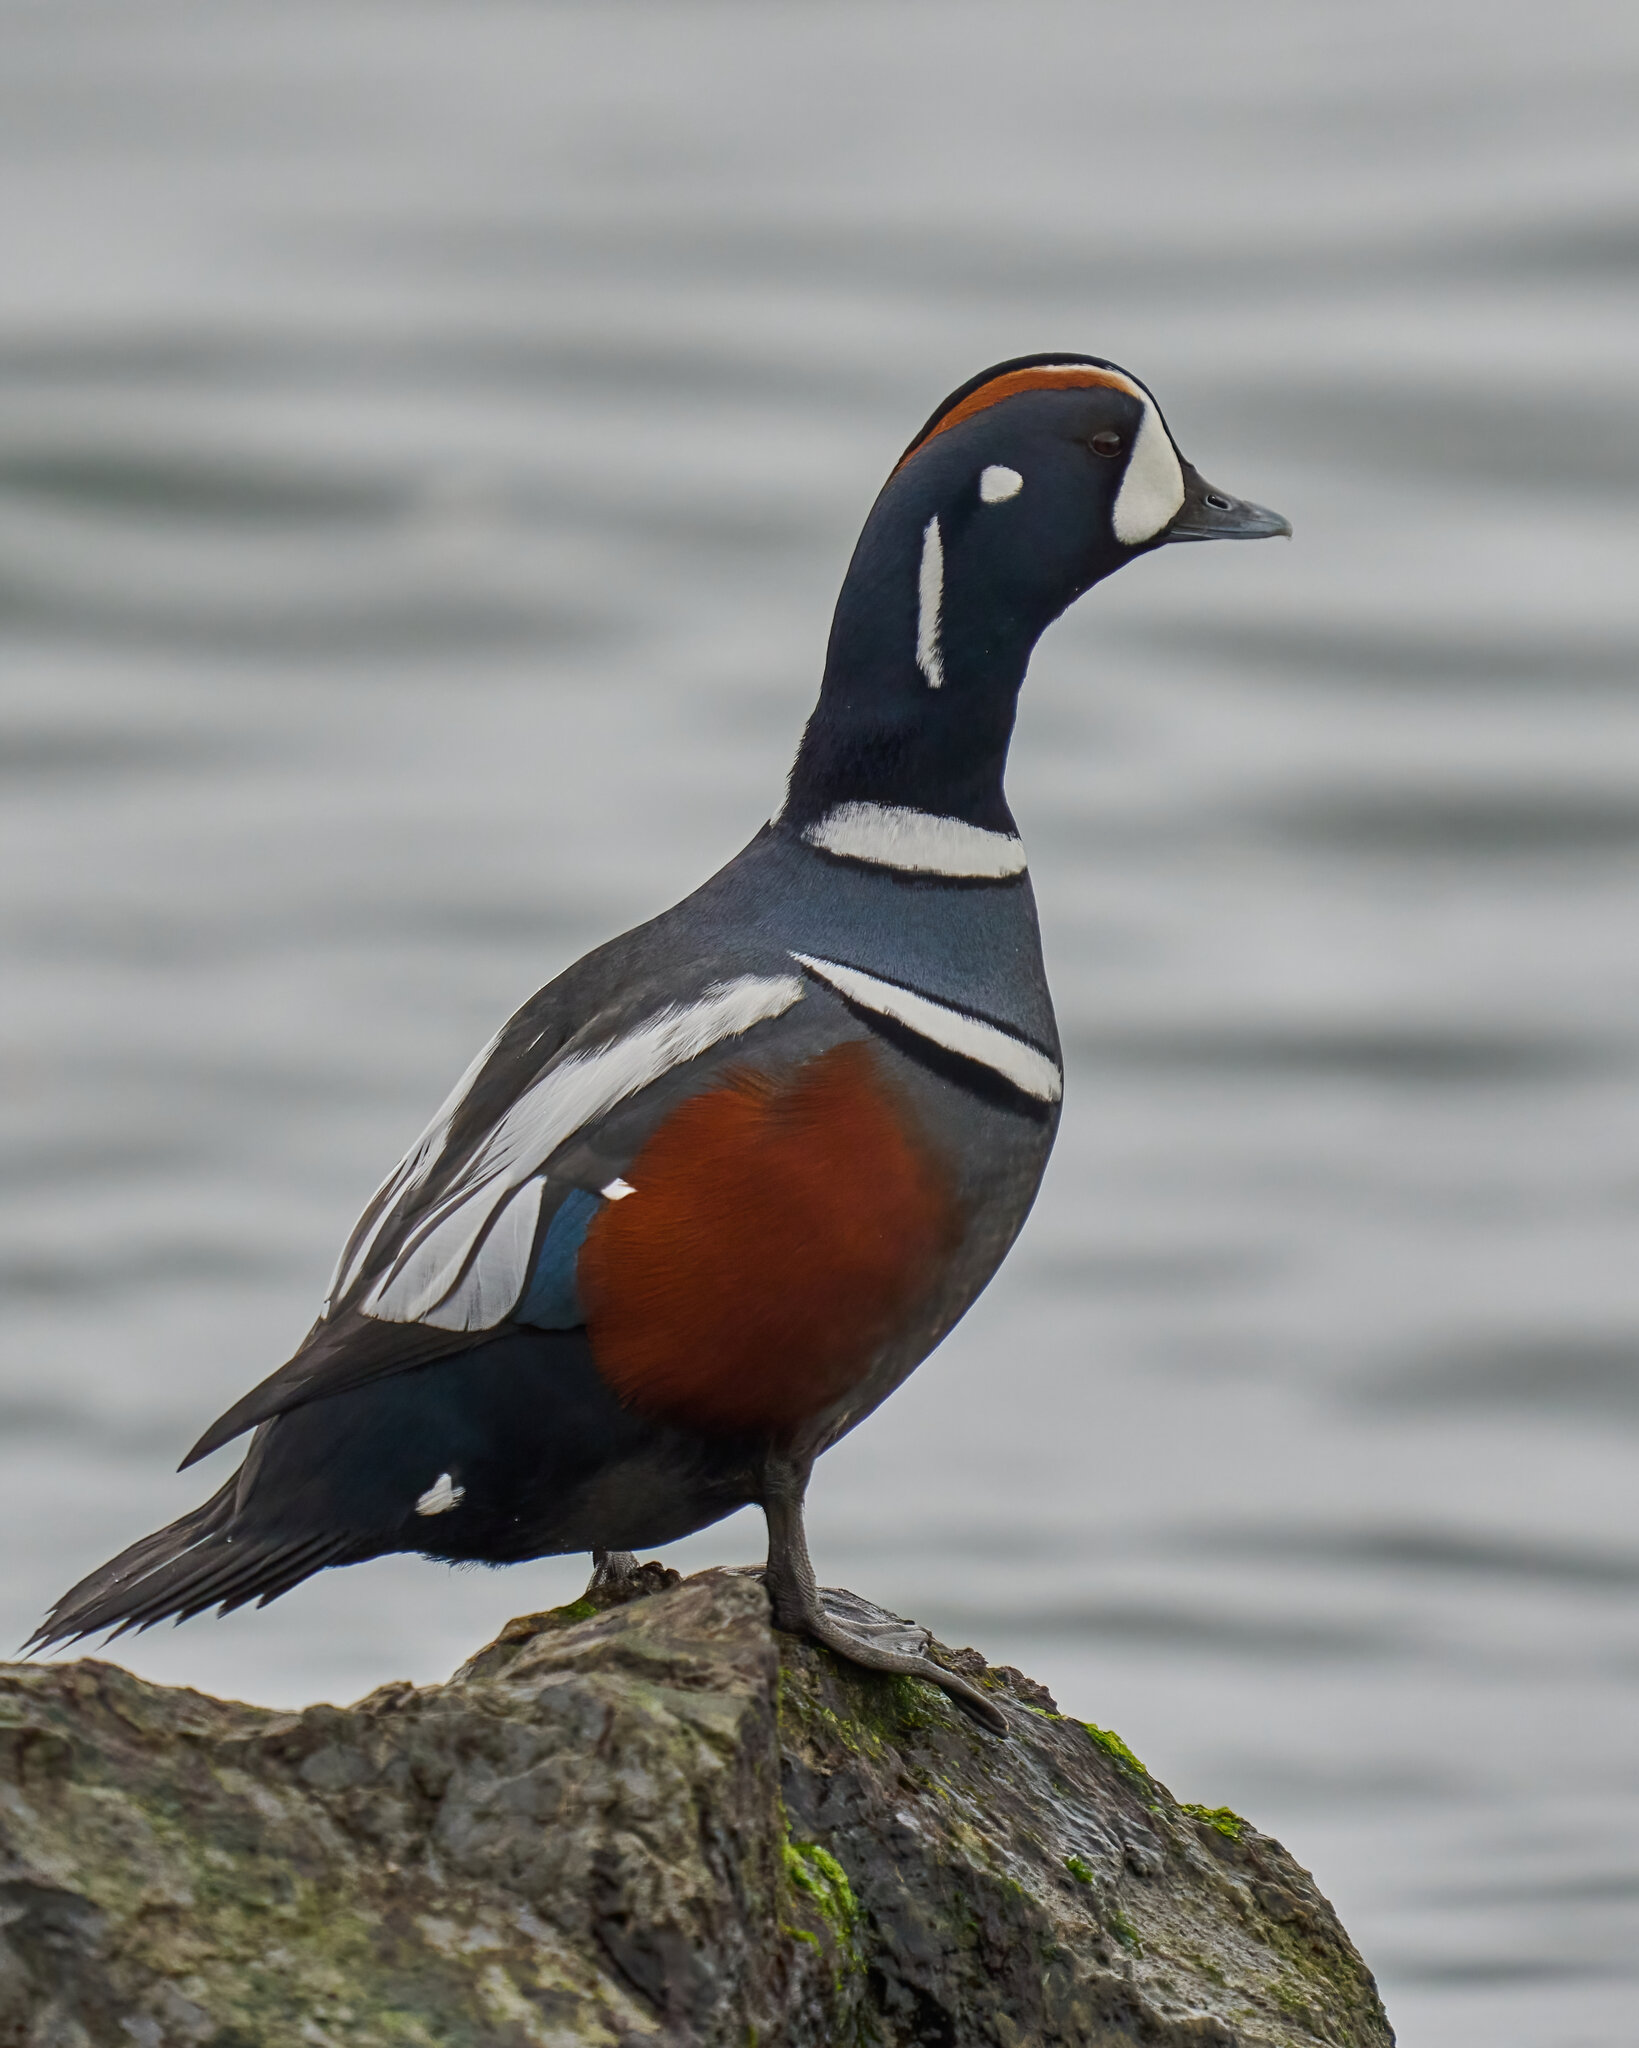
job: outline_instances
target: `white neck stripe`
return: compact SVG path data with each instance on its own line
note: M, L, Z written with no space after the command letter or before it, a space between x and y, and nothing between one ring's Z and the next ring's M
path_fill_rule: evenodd
M1017 836L987 830L956 819L908 808L855 801L842 804L803 831L804 840L830 854L900 871L969 879L1004 879L1023 873L1027 865L1025 849Z
M1029 1097L1045 1103L1057 1103L1063 1094L1060 1068L1047 1055L1003 1029L899 985L842 964L792 952L791 957L844 998L899 1023L936 1046L992 1069Z
M943 583L943 554L939 518L932 517L925 528L918 580L918 613L916 663L931 689L941 688L944 680L940 632Z

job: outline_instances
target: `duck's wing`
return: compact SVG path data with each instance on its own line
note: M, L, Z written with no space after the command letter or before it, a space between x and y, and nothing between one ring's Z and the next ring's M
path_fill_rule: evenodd
M184 1468L260 1422L301 1404L469 1347L513 1318L522 1301L535 1325L565 1326L541 1257L558 1213L614 1187L648 1120L631 1111L656 1094L669 1101L708 1083L720 1064L743 1047L747 1034L773 1026L803 998L804 983L794 961L780 972L713 971L701 962L668 983L649 975L589 1004L585 977L565 976L530 1001L479 1054L418 1140L373 1196L342 1250L320 1317L292 1358L226 1412L189 1452Z

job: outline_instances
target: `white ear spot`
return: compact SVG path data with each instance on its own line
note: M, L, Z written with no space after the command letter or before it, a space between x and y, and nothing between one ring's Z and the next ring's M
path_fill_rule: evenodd
M458 1506L464 1498L466 1489L462 1486L453 1484L451 1473L443 1472L427 1490L420 1495L415 1504L415 1514L425 1517L435 1516L449 1511Z
M983 470L979 479L979 493L982 501L987 504L1002 503L1016 496L1022 488L1024 479L1019 472L1003 465L990 465Z
M944 681L940 632L943 580L943 557L941 533L938 517L930 519L925 529L918 581L918 616L916 662L931 689L941 688Z
M1145 400L1141 423L1113 509L1114 536L1124 545L1136 546L1154 538L1176 515L1184 503L1185 487L1178 456L1151 402Z

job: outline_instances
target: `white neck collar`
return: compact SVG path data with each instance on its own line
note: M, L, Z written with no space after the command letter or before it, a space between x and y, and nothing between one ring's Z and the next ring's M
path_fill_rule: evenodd
M901 871L966 879L1005 879L1025 872L1027 859L1022 841L1015 835L987 830L957 819L908 808L855 801L841 804L802 831L805 841L834 856Z

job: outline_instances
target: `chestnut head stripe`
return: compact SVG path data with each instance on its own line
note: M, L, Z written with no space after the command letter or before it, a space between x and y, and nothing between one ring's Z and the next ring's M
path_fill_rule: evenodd
M895 467L895 472L934 438L1003 400L1025 392L1100 387L1118 390L1148 405L1148 394L1136 383L1119 372L1090 364L1043 365L1013 370L991 380L950 408L907 450Z

